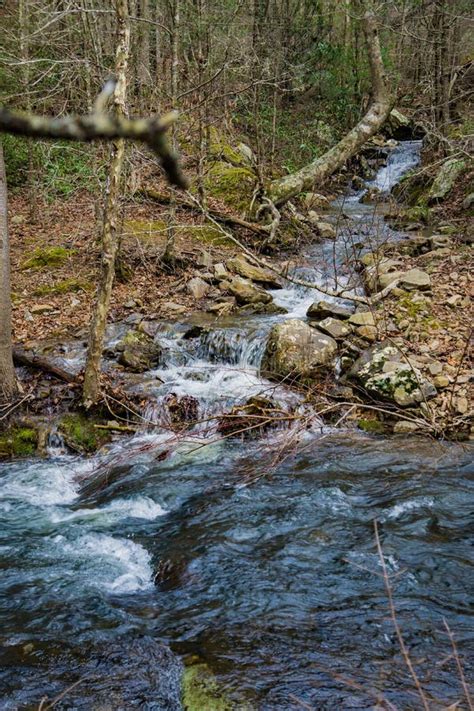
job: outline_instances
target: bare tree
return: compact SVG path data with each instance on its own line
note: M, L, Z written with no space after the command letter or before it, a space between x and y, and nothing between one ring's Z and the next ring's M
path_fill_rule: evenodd
M9 402L17 396L18 390L13 363L12 346L11 303L10 288L10 263L7 206L7 187L2 145L0 140L0 404Z

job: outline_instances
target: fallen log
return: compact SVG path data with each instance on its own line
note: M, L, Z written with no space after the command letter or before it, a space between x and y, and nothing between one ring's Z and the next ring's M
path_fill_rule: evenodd
M13 348L13 359L15 364L29 367L41 370L52 375L65 382L70 383L78 383L79 378L78 374L73 373L59 366L51 358L36 354L32 351L28 351L20 347Z
M202 212L201 208L191 200L185 198L180 195L173 196L150 187L143 187L139 192L144 196L162 204L169 205L173 201L177 206L197 212ZM263 225L248 221L236 216L228 214L214 208L207 207L206 212L215 219L226 224L235 225L249 230L261 236L268 237L269 230Z

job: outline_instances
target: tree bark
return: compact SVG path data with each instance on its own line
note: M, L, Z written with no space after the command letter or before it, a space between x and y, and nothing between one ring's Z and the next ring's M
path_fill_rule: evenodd
M88 408L97 403L101 396L100 380L101 364L105 331L115 273L115 268L118 246L119 196L125 145L124 138L113 141L112 145L104 214L102 237L102 272L90 332L84 379L83 396L83 403ZM116 113L120 118L126 115L126 78L130 49L130 27L128 11L128 0L115 0L118 31L118 37L115 66L117 81L114 92L114 104Z
M10 271L9 241L7 207L7 187L2 145L0 140L0 404L11 402L18 395L18 390L13 362L12 347L11 302Z
M363 20L363 24L372 83L373 100L367 112L352 130L332 148L323 155L293 174L271 182L269 187L268 194L270 198L276 205L280 205L302 192L311 189L315 184L324 180L332 174L339 168L372 136L379 130L387 118L393 105L393 99L388 88L380 47L377 25L374 14L367 1L358 3L365 9Z

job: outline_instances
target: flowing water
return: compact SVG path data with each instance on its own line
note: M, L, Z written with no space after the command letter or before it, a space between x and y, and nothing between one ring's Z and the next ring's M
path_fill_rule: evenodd
M379 692L400 709L422 708L404 664L390 617L372 523L377 519L385 563L391 577L399 623L434 709L462 698L462 689L443 619L455 634L467 677L472 667L473 511L472 451L463 446L415 439L388 439L324 427L316 420L308 420L305 429L275 430L261 440L222 440L207 420L183 438L173 438L164 427L162 400L172 393L197 397L202 420L262 392L297 412L305 411L299 395L261 379L258 368L269 328L280 316L230 318L189 338L189 324L163 324L157 337L167 350L167 366L147 374L135 385L157 403L147 415L158 423L89 460L66 455L57 446L47 458L0 465L1 662L0 667L0 709L37 709L43 695L52 698L80 679L55 708L180 710L181 659L192 655L207 664L239 709L374 709ZM395 238L373 206L363 205L356 194L336 203L332 219L340 227L337 243L311 246L296 274L318 283L333 284L335 264L349 288L359 288L348 271L350 251L381 237ZM385 191L417 160L419 144L400 144L376 179ZM288 309L291 316L303 317L316 292L293 286L274 292L275 301ZM64 356L77 365L83 353L73 348Z

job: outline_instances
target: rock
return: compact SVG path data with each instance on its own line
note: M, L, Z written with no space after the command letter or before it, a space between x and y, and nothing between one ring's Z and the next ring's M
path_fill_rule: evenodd
M428 365L428 369L431 375L437 375L441 373L443 368L443 364L438 361L434 361L436 362L430 363Z
M233 296L231 301L223 301L212 304L207 308L207 312L213 313L217 313L218 316L222 316L230 314L233 310L235 306L236 302Z
M409 421L405 420L399 420L394 426L393 430L394 434L411 434L419 431L419 426L414 422Z
M435 376L433 381L436 388L443 389L449 386L450 382L449 378L445 375L444 374L440 374Z
M229 278L229 274L223 263L216 263L213 267L216 278L220 280L226 280Z
M238 436L244 439L256 437L262 434L269 429L285 421L285 414L281 410L271 399L260 396L250 397L245 404L233 407L229 413L222 416L218 422L218 432L224 436Z
M474 192L471 192L463 201L462 206L464 210L470 210L473 208L474 204Z
M337 235L335 228L330 224L326 222L317 222L315 226L319 235L323 238L328 239L335 239Z
M388 137L400 140L404 140L412 138L412 128L411 121L402 113L397 109L394 108L390 113L384 126L383 131Z
M321 217L318 214L318 213L313 210L310 210L307 214L307 215L306 219L313 225L317 227L318 223L321 221Z
M230 281L225 279L225 280L220 281L218 285L218 289L222 292L224 292L224 293L229 291L230 283Z
M349 322L356 326L375 326L375 321L372 312L368 311L360 311L353 314L349 317Z
M357 335L367 340L372 342L376 341L378 336L378 332L376 327L371 325L362 325L364 326L359 326L356 330Z
M256 163L255 155L250 147L244 143L241 142L237 144L236 149L242 157L244 163L250 166Z
M325 208L329 206L329 200L324 196L320 194L312 192L307 192L303 199L303 203L306 209L309 210L313 208Z
M331 317L328 317L317 323L317 328L337 340L341 340L347 337L351 333L352 329L348 323Z
M171 427L175 430L179 430L188 429L194 425L198 419L199 411L199 403L197 399L189 395L178 396L174 393L170 393L165 397L165 402L169 415Z
M456 408L457 412L463 415L467 413L469 409L469 403L467 398L463 396L456 398Z
M162 358L163 350L159 344L154 342L152 338L145 333L135 330L129 330L118 344L115 349L119 354L118 362L126 368L135 372L144 372L158 365Z
M210 270L212 266L213 262L212 256L206 251L202 251L199 256L197 262L197 264L204 267L208 270Z
M239 313L251 315L252 314L267 314L271 315L276 314L284 314L289 312L283 307L279 306L272 301L272 302L264 304L265 303L246 304L239 307Z
M442 248L451 247L453 243L450 235L444 234L436 234L429 237L429 242L431 250Z
M252 282L239 276L234 276L228 287L229 292L234 296L238 304L261 303L270 303L272 300L272 296L263 289L254 285Z
M361 177L357 175L356 175L351 179L351 184L352 188L358 191L361 190L365 190L367 187L365 180Z
M317 320L329 317L340 319L348 319L354 311L349 308L335 303L324 301L319 301L312 304L308 309L306 314L308 318Z
M318 331L299 319L290 319L272 327L270 332L261 364L262 376L276 379L285 378L300 380L314 379L320 375L322 371L331 364L337 351L337 345L335 340L329 336Z
M403 273L400 278L400 285L407 290L416 290L414 289L425 290L431 288L431 280L429 274L426 272L415 268Z
M170 312L176 315L182 314L186 312L187 308L183 305L170 301L163 303L161 308L163 312Z
M456 181L465 169L465 161L461 159L451 158L443 163L433 183L428 194L428 203L431 204L444 200L451 191Z
M244 278L264 285L268 288L281 288L281 284L276 276L271 270L250 264L247 260L240 256L227 260L226 264L228 269L232 272Z
M402 407L416 405L429 398L436 396L437 392L433 384L417 369L405 361L401 352L395 347L391 345L377 344L363 352L354 364L349 372L349 376L358 380L369 393L382 399L391 401Z
M188 292L197 300L199 300L205 297L209 291L209 284L200 277L194 277L187 283L186 287Z

